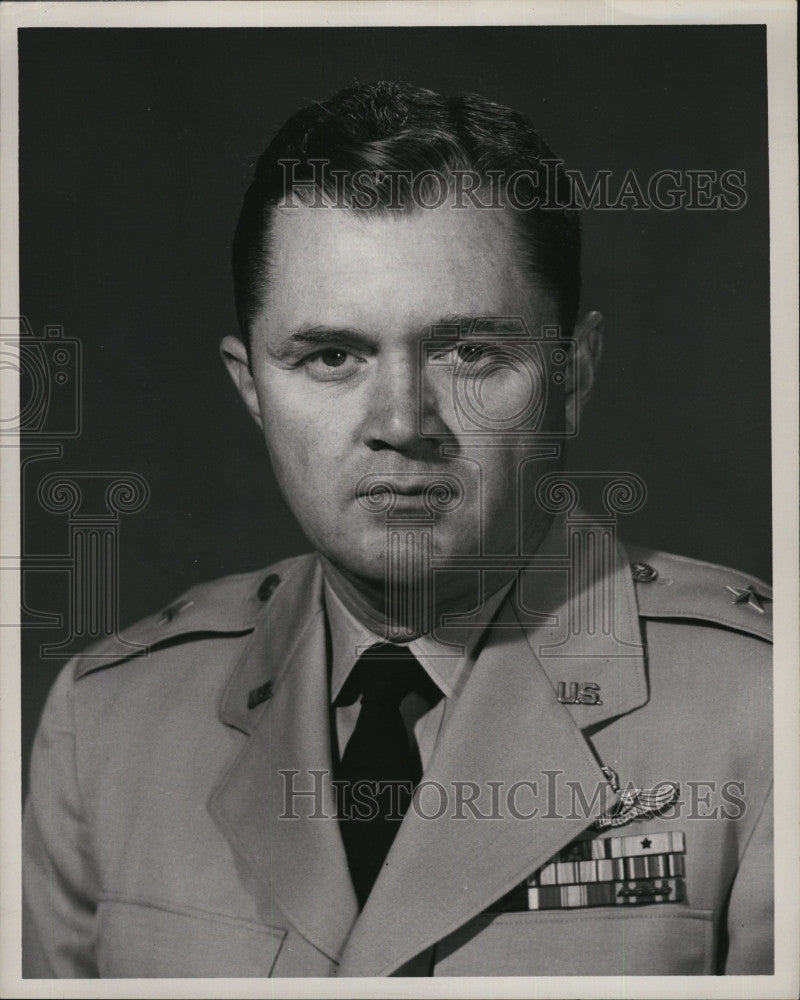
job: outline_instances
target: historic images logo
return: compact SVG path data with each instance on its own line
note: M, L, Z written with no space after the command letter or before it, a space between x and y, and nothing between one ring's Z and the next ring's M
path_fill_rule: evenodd
M431 210L442 208L529 211L679 211L739 211L747 205L746 172L740 169L659 169L644 176L631 169L619 174L608 168L589 173L565 167L562 159L542 159L537 167L511 171L495 170L454 169L442 172L432 168L422 171L363 169L353 171L333 168L325 157L302 160L289 158L281 160L284 196L277 207L339 208L356 211L424 209Z
M77 338L67 337L60 325L46 325L43 336L36 335L25 317L5 317L1 322L0 350L4 408L0 420L0 446L19 449L23 512L30 507L25 501L33 488L39 508L49 514L67 517L68 541L65 550L32 553L25 544L26 532L22 530L23 551L2 557L2 568L21 573L21 622L2 622L6 625L57 630L66 635L59 641L43 644L38 651L43 659L64 659L84 650L88 641L104 639L106 655L114 645L129 656L144 653L144 648L128 643L119 636L119 537L121 516L139 512L149 501L149 485L141 475L127 471L68 470L38 475L39 463L63 460L65 442L79 437L83 429L83 399L82 344ZM27 601L26 584L34 573L56 573L67 577L66 612L59 613L34 609Z

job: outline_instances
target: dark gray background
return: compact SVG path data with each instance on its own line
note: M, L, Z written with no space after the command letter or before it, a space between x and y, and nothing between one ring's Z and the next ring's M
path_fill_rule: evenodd
M29 485L55 470L133 470L150 482L151 503L122 524L120 606L123 625L157 609L195 582L264 565L308 547L273 483L261 441L217 358L217 341L235 328L229 264L230 237L254 161L276 127L297 108L356 81L394 77L444 92L474 90L524 111L569 166L588 173L610 168L619 179L630 168L644 178L662 169L746 170L748 204L737 212L588 212L585 219L584 308L599 308L607 318L607 345L599 387L570 460L572 468L631 470L649 486L647 506L624 523L624 539L741 568L764 579L770 576L769 267L765 30L761 27L676 27L333 29L24 29L20 37L21 309L36 331L53 322L83 343L83 433L65 442L63 460L32 465ZM29 629L24 637L23 760L46 693L61 662L39 658L39 643L59 641L59 629ZM68 545L66 519L42 511L29 488L25 504L25 543L28 553L63 553ZM66 612L65 576L38 572L25 580L28 603L42 611Z

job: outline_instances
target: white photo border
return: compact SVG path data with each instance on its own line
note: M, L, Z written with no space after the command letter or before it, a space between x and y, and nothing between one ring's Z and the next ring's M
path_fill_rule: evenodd
M2 750L0 845L0 989L4 995L78 997L260 997L266 994L288 997L377 997L426 996L471 997L793 997L799 995L797 943L800 938L800 871L798 830L800 826L800 735L797 709L800 699L798 640L798 303L796 7L792 0L499 0L388 0L382 3L364 2L107 2L3 3L0 9L0 213L3 223L0 251L0 316L19 316L17 29L28 27L395 27L400 26L765 24L767 32L770 226L773 526L775 605L775 773L781 778L776 804L776 873L775 976L474 978L433 980L326 979L202 979L30 980L21 978L20 931L20 641L17 629L0 628L0 746ZM20 531L18 450L12 441L0 450L0 541L3 553L16 551ZM19 573L5 572L0 593L0 620L16 620L20 603ZM12 392L1 403L4 414L18 409Z

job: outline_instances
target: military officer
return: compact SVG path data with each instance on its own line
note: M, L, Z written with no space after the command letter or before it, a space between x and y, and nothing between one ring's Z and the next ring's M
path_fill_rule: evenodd
M579 221L563 202L551 152L522 116L473 95L445 98L396 83L353 87L290 118L260 160L236 230L234 268L241 336L224 338L222 355L247 408L261 429L277 479L315 551L254 573L200 585L125 633L132 653L100 644L67 665L51 691L36 741L24 825L24 966L28 976L360 976L770 973L772 969L770 591L762 582L724 568L620 544L614 515L630 506L640 486L635 477L605 477L603 514L584 514L578 494L596 475L562 473L562 445L578 428L601 354L602 317L594 311L579 319Z

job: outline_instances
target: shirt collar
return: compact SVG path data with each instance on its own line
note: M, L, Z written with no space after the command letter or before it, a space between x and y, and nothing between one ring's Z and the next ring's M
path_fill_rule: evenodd
M447 625L437 630L437 635L423 635L409 642L408 647L440 690L448 698L457 695L474 661L477 647L511 587L511 582L506 582L484 602L480 624ZM331 656L331 700L335 701L359 657L369 647L386 639L359 621L342 600L326 574L323 593L329 629Z

